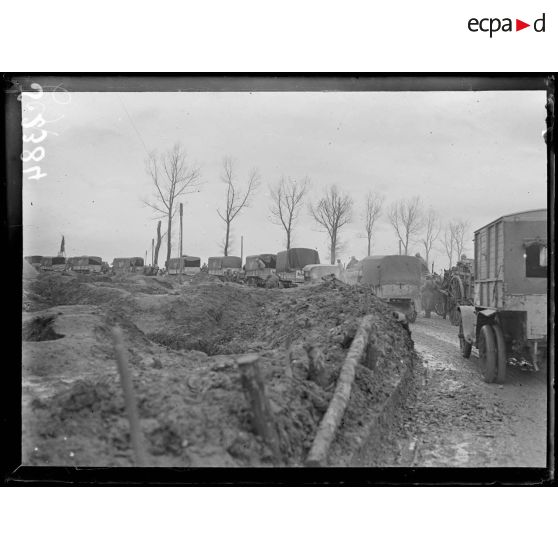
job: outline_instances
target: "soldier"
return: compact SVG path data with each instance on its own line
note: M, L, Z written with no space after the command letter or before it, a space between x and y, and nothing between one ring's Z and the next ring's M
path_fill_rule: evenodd
M432 309L434 308L434 303L436 291L436 285L432 275L428 275L424 284L422 288L421 296L421 300L425 313L425 318L430 318Z

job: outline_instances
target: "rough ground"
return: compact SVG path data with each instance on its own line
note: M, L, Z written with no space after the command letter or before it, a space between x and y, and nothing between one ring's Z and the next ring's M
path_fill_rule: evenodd
M378 375L372 377L364 368L358 373L347 413L334 448L334 464L342 464L342 456L350 454L361 442L367 419L378 409L403 371L413 367L414 353L409 333L394 319L389 308L365 289L329 282L293 289L260 289L218 281L201 273L181 285L174 279L141 276L95 277L48 273L24 280L23 319L23 463L33 465L98 466L128 466L134 463L110 331L115 324L122 328L139 407L140 420L151 466L271 466L271 452L254 430L250 409L243 391L235 356L248 352L259 353L268 395L277 422L283 466L302 465L332 394L338 374L361 316L374 312L381 321L376 337ZM318 382L311 372L310 351L324 362L325 375ZM292 374L286 374L289 352Z
M411 329L416 349L424 361L425 372L419 380L412 395L407 401L394 432L398 447L393 456L392 465L422 467L546 467L547 370L536 372L531 367L508 363L506 384L487 384L482 380L478 364L478 352L474 349L470 360L464 359L460 354L456 327L436 316L428 320L420 316Z

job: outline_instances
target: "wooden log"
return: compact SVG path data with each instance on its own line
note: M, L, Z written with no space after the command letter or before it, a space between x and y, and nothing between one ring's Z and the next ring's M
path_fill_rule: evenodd
M117 365L124 394L125 405L130 427L131 440L135 458L135 465L142 467L147 466L147 459L143 443L143 439L140 428L136 400L132 382L131 375L128 368L123 339L122 332L118 326L111 330L116 354Z
M259 366L259 359L258 355L245 355L237 359L241 374L241 381L251 408L254 426L257 432L268 446L272 453L272 457L274 465L280 464L281 460L281 456L277 431L275 422L265 390L265 386Z
M327 410L321 421L305 464L309 467L320 467L326 464L328 451L334 439L348 404L357 368L363 361L367 350L373 321L373 317L369 315L362 319L341 370L334 393Z

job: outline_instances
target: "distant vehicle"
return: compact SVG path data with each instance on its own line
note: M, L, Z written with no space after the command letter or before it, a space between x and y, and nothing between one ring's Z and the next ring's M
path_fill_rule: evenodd
M484 380L488 383L505 381L508 355L513 354L530 359L537 370L546 359L547 337L547 297L548 275L547 248L547 210L539 209L504 216L474 232L475 253L474 306L458 306L460 351L465 358L469 358L473 346L477 347Z
M194 275L200 272L201 268L201 259L198 257L183 255L182 258L182 273L185 275ZM180 258L171 258L168 263L167 267L167 271L169 275L178 275L180 272Z
M140 257L131 257L129 258L114 258L112 265L112 274L131 273L144 273L144 259Z
M55 257L44 257L42 258L40 267L41 271L52 271L61 272L65 271L66 267L66 258L61 256Z
M244 266L245 275L245 281L248 285L257 286L264 286L267 279L276 273L276 262L277 258L275 254L260 254L258 255L251 255L246 257L246 262Z
M363 258L361 284L371 286L376 295L401 312L405 314L409 322L414 322L421 307L421 288L423 275L422 262L414 256L398 255L389 255L387 256L371 256Z
M239 277L243 274L242 269L242 261L240 257L234 256L223 256L219 257L210 257L208 260L208 271L210 275L218 276L223 280L234 279Z
M331 275L335 276L336 278L340 278L342 271L338 265L324 264L312 264L304 266L303 270L305 282L318 282L324 277Z
M466 258L462 258L449 270L444 270L444 275L438 290L442 296L438 298L438 304L435 311L445 319L448 314L452 325L459 325L459 316L458 307L464 305L472 305L474 298L474 260Z
M304 267L308 265L320 263L318 251L306 248L292 248L288 250L277 253L276 268L276 274L284 286L294 286L298 284L304 283Z
M101 273L103 268L103 263L102 258L93 256L81 256L77 257L73 257L67 258L67 269L75 272L88 274L91 273Z
M24 259L34 268L39 272L41 267L43 256L33 255L35 256L26 256Z

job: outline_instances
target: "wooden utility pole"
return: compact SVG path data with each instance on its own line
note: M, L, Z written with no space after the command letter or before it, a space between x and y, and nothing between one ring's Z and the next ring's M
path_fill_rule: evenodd
M243 237L241 234L241 268L243 264Z
M182 284L183 264L182 252L183 248L182 244L183 234L183 205L184 204L180 203L180 227L179 250L179 280Z
M151 251L151 265L153 268L154 264L154 238L152 238Z

